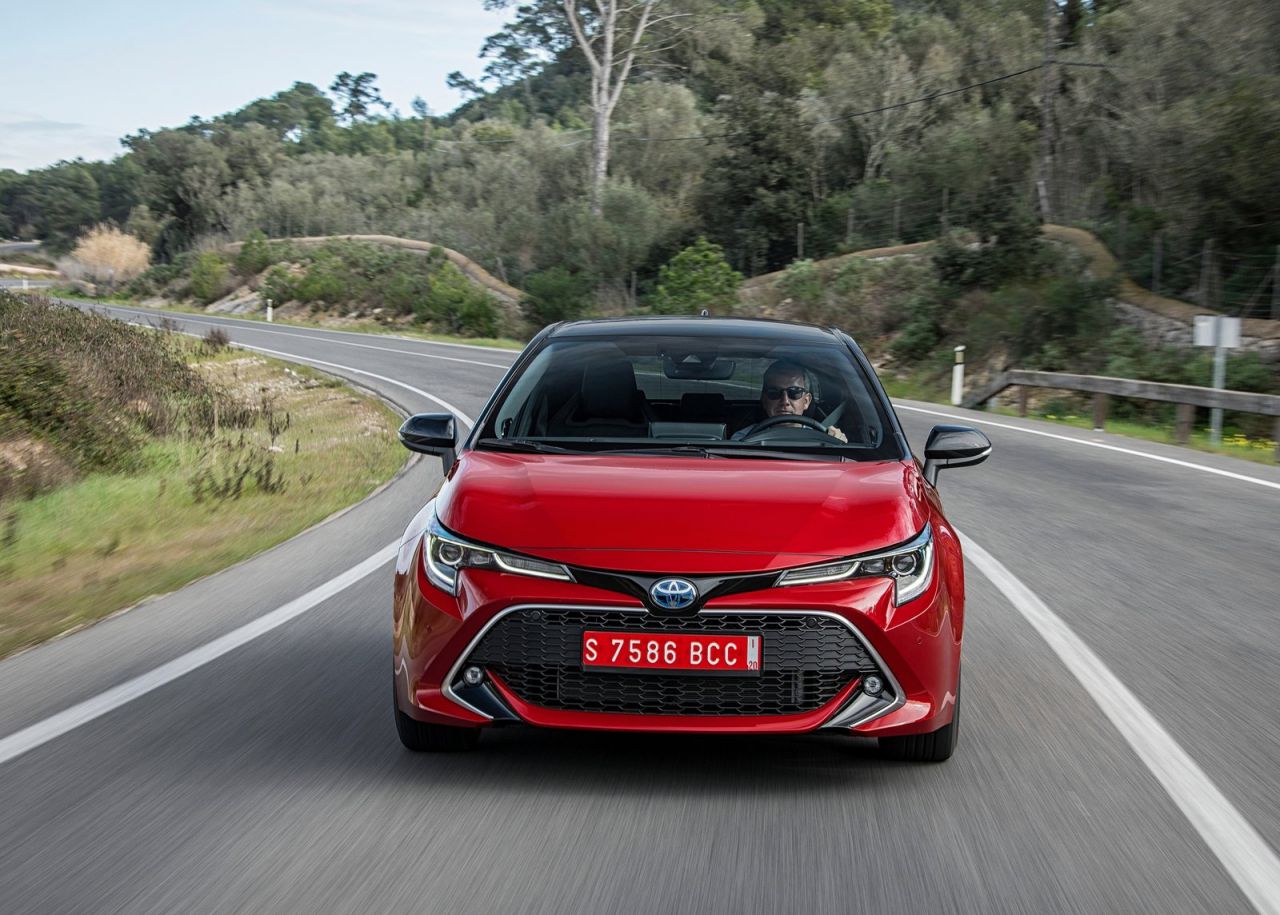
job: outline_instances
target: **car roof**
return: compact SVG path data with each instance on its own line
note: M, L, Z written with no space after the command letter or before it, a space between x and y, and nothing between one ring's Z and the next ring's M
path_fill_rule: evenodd
M757 318L674 316L632 316L569 322L554 327L548 335L553 338L606 338L622 336L650 336L657 335L735 337L794 343L819 343L828 344L841 342L833 330L812 325Z

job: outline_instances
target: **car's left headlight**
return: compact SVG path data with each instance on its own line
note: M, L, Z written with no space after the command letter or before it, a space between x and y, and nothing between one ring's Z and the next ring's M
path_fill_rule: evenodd
M855 578L876 577L890 577L895 583L895 605L901 605L919 596L926 590L933 576L934 554L931 525L926 524L920 534L907 543L889 550L871 553L827 563L790 569L782 573L776 583L777 587L821 583Z
M458 572L464 568L483 568L523 575L567 581L573 580L569 570L562 565L515 554L472 543L445 529L434 515L425 534L422 555L423 568L429 583L454 596L458 593Z

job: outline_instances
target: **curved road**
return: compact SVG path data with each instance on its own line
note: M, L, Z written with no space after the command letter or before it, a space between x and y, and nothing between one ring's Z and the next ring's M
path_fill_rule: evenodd
M883 762L863 740L609 736L514 729L490 733L474 755L415 756L400 749L388 710L390 562L387 547L439 482L439 463L424 459L361 505L256 558L95 626L0 663L0 903L4 912L345 911L508 912L1280 912L1280 704L1274 700L1280 663L1280 469L1037 423L906 402L899 413L916 448L943 415L983 423L996 448L987 465L942 474L949 515L970 539L964 725L958 755L940 767ZM222 325L233 341L343 374L415 413L448 405L474 418L514 353L216 318L170 316L191 333ZM118 317L154 321L157 313L111 307Z

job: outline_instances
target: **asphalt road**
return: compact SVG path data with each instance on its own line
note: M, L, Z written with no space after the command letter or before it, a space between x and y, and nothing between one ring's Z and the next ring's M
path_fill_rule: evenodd
M1254 886L1251 906L1228 848L1180 808L1179 791L1156 778L1163 761L1137 752L1101 710L1098 683L1078 679L1006 594L970 562L962 742L954 759L939 767L881 761L867 742L836 738L707 738L498 731L469 756L415 756L400 749L388 710L390 564L236 650L0 765L0 908L7 912L340 911L512 912L1245 912L1280 908L1280 885ZM1043 424L906 402L899 413L917 449L940 412L984 423L996 449L986 465L942 474L949 517L1054 612L1155 718L1273 854L1280 845L1280 710L1273 697L1280 664L1280 469ZM422 459L370 500L258 558L0 664L0 740L265 615L386 547L439 482L439 464ZM440 400L474 418L514 353L174 314L193 333L221 324L236 343L268 349L352 378L412 412L438 409Z

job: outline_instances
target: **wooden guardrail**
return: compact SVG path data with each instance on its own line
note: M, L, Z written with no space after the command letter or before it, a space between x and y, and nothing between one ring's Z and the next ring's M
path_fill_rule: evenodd
M1104 428L1111 396L1170 402L1178 404L1174 433L1175 441L1184 444L1188 441L1196 407L1214 408L1276 417L1274 432L1277 443L1277 458L1280 462L1280 395L1264 394L1100 376L1021 370L1010 370L1000 374L965 398L963 406L976 409L1007 388L1019 387L1019 414L1027 415L1028 390L1036 387L1093 393L1093 423L1095 430Z

